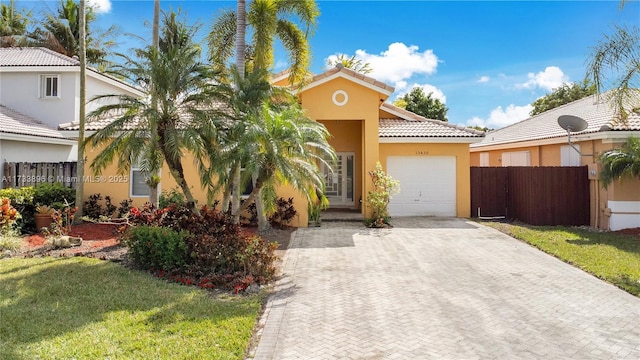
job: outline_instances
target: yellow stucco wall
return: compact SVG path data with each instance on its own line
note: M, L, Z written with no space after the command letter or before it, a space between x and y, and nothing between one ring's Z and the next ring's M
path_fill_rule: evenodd
M133 206L141 206L148 201L148 197L138 197L132 198L130 195L130 172L119 173L117 169L117 159L97 175L94 174L90 167L91 163L104 147L102 146L95 148L87 145L85 154L86 158L84 190L84 199L87 200L89 196L98 193L103 196L110 196L113 204L117 206L123 200L130 199L134 199Z
M380 100L384 97L378 92L343 78L336 78L304 91L299 95L303 106L311 118L321 122L332 120L337 120L341 122L358 121L362 130L360 134L360 162L356 164L355 172L361 174L358 187L357 183L355 187L361 193L364 204L367 192L372 189L372 184L366 180L362 174L369 170L374 169L379 158L378 145L378 129ZM338 146L344 146L346 137L336 133L335 141ZM345 104L341 106L334 103L333 98L339 103L345 100L344 96L341 91L345 92L348 98ZM352 140L357 143L358 138ZM354 199L359 199L357 194ZM364 206L362 210L366 212Z
M456 211L458 217L470 217L470 157L468 144L438 143L406 143L402 144L388 143L382 143L380 146L380 161L384 169L386 169L386 161L388 156L456 156ZM415 155L418 153L427 155Z

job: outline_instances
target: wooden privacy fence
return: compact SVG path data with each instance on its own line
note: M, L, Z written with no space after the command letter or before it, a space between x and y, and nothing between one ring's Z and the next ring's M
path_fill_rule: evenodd
M590 189L588 177L588 167L583 167L471 167L471 213L473 217L504 217L508 219L517 220L533 225L567 225L576 226L590 224Z
M44 183L61 183L68 187L75 188L77 177L77 162L71 162L41 163L17 162L5 162L3 166L2 179L2 188L16 188L29 186L33 186Z

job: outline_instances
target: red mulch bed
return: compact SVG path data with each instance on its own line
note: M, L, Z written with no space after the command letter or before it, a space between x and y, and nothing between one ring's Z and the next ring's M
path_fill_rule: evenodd
M126 253L126 248L120 245L119 235L117 229L121 225L107 224L84 223L79 225L74 225L69 232L69 235L83 239L82 245L75 247L64 249L52 249L47 246L45 237L40 234L36 234L25 237L22 254L24 257L43 256L70 257L71 256L87 256L117 261L121 261Z
M70 248L58 249L53 249L47 246L45 238L40 234L36 234L25 237L22 249L17 256L31 257L38 256L68 257L79 256L85 256L114 261L121 261L125 260L126 252L126 247L120 244L118 228L123 225L111 224L83 223L84 224L72 226L69 235L82 238L84 242L79 246ZM293 228L285 229L273 229L260 236L270 242L274 241L279 243L279 250L281 251L287 248ZM245 235L257 235L257 228L245 227L243 231Z

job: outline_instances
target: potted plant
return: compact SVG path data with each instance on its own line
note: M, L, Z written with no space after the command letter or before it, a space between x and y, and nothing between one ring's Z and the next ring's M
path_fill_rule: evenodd
M36 229L39 231L44 227L46 228L50 226L53 220L54 209L48 206L44 205L36 206L36 212L34 215L36 225Z

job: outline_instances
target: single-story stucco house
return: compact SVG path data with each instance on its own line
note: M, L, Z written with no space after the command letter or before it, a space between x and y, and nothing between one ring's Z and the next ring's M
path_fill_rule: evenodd
M372 78L343 67L336 67L311 78L304 87L296 90L300 102L309 117L325 125L331 134L330 143L338 154L337 165L332 169L323 169L326 181L326 194L333 208L359 209L362 213L367 214L365 203L368 191L373 187L367 172L374 169L378 160L389 174L400 181L401 192L394 196L390 206L391 216L447 216L468 217L470 213L470 175L469 144L480 141L484 133L436 120L429 120L386 102L395 88ZM131 197L138 206L148 200L143 180L134 168L125 176L118 178L115 164L103 171L103 181L85 183L85 194L99 193L112 196L114 203ZM283 185L278 194L284 198L293 197L298 216L290 225L296 226L307 226L308 221L306 200L291 188ZM187 160L185 174L195 185L198 175L194 167ZM161 176L161 190L169 190L176 187L174 180L168 176ZM274 85L289 86L287 72L273 76ZM206 202L206 194L203 189L193 188L194 194L201 204ZM87 157L89 164L100 149L88 149ZM88 123L87 131L97 130L99 123ZM75 129L73 124L64 128L72 134ZM166 168L161 173L169 174Z
M495 131L488 132L483 140L470 146L472 166L589 166L591 225L599 228L616 230L625 228L640 227L640 179L627 178L614 182L605 189L598 179L601 165L598 160L598 155L621 144L630 136L640 137L640 114L631 111L626 121L620 121L605 95L593 95L556 108ZM560 127L557 119L564 114L582 118L588 126L583 131L571 133L571 140L574 147L569 144L567 131Z

